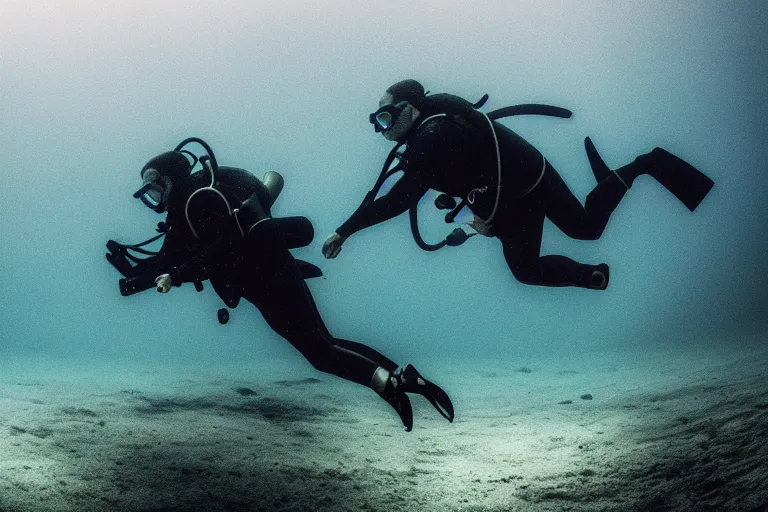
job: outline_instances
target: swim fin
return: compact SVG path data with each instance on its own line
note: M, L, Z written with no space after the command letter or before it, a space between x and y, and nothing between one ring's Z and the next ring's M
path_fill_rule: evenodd
M303 278L304 279L308 279L315 278L323 276L322 270L315 265L300 259L296 258L295 260Z
M422 377L420 373L409 363L399 375L399 383L398 390L422 395L431 403L440 414L450 422L453 422L454 416L454 409L451 401L447 394L438 386Z
M599 183L610 176L612 172L600 156L590 138L586 136L584 143L588 159L597 183Z
M681 201L690 211L694 211L703 200L714 185L714 181L693 166L676 156L661 148L656 147L651 153L639 157L638 162L644 159L643 163L649 166L648 174L654 178Z
M405 431L410 432L413 426L413 414L410 400L404 392L400 390L392 391L391 389L384 392L378 393L389 405L393 407L398 414L405 428Z
M628 189L638 175L646 174L650 175L682 202L690 211L694 211L710 191L714 184L713 180L691 165L678 157L661 148L655 148L649 153L639 156L632 163L613 171L606 165L588 136L585 140L585 147L590 165L597 182L601 182L615 173Z

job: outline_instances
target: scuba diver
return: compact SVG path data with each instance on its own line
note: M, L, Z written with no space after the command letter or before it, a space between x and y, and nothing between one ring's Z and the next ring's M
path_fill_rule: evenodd
M609 284L609 266L604 263L594 265L581 263L561 255L540 255L544 218L548 218L563 232L574 239L595 240L601 236L610 216L637 177L644 174L653 177L693 212L715 183L691 165L661 148L657 148L616 170L608 169L589 138L585 139L586 152L597 183L582 205L543 154L512 130L496 121L512 115L536 114L564 118L571 118L571 111L550 105L528 104L505 107L486 114L478 110L488 98L486 94L475 104L451 94L429 94L419 82L410 78L390 86L369 118L376 131L397 144L389 154L378 180L356 211L325 242L322 249L325 258L336 258L348 237L357 231L391 219L410 209L411 228L416 241L423 250L435 250L445 246L457 246L476 234L499 238L508 267L516 279L525 284L544 286L574 286L603 291ZM458 227L438 245L425 243L418 231L416 209L419 199L430 189L443 193L434 201L438 208L451 210L444 219L450 224L465 205L474 215L470 225L477 232L469 234ZM401 170L403 174L387 193L376 199L383 182Z
M207 280L229 308L235 308L242 297L258 308L269 326L294 346L316 369L372 388L395 409L407 432L413 428L412 408L407 393L421 394L451 423L454 417L453 406L449 397L441 388L426 379L410 364L402 368L379 352L363 344L333 337L327 329L304 280L323 275L316 266L293 257L289 249L308 246L314 235L312 224L304 217L272 218L270 209L283 187L282 176L270 170L262 182L246 170L218 165L211 149L203 140L194 137L182 141L175 149L152 158L141 170L142 186L133 196L155 211L168 214L166 220L157 226L160 234L141 244L125 245L109 240L107 259L123 276L119 281L121 295L128 296L154 287L163 294L186 282L193 282L198 291L202 290L202 282ZM200 157L183 148L190 143L199 143L208 154ZM165 235L160 251L154 253L142 247ZM222 308L219 312L219 322L226 323L229 311ZM146 255L144 259L128 251ZM198 163L203 167L193 172Z

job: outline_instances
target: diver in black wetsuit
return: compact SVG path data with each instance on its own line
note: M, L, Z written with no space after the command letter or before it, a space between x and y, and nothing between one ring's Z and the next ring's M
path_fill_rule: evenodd
M575 286L603 290L608 286L609 269L607 264L592 265L580 263L561 255L540 255L544 217L548 218L564 233L575 239L594 240L601 236L610 216L636 177L645 174L652 176L693 211L713 186L712 180L682 160L660 148L638 157L631 163L613 172L604 164L589 138L585 140L588 157L598 183L582 205L574 196L558 173L539 151L517 134L494 119L518 113L571 117L565 109L539 105L522 105L498 110L487 115L476 110L488 97L475 104L448 94L428 95L416 80L404 80L389 87L369 121L389 140L398 142L388 161L395 155L402 161L395 169L404 171L402 176L387 194L375 200L376 188L372 190L355 213L324 241L323 252L326 258L335 258L347 238L357 231L392 218L414 207L429 188L462 199L462 203L445 219L449 223L463 206L468 206L474 215L472 226L478 233L500 239L508 267L521 283L545 286ZM400 145L407 147L401 154L395 153Z
M126 296L154 287L164 293L185 282L194 282L197 289L202 290L202 281L209 280L214 289L229 307L236 307L242 296L258 308L271 328L290 342L317 369L372 388L397 411L407 431L411 430L413 421L411 405L406 392L424 395L446 419L452 422L454 415L452 403L444 391L421 376L411 364L398 371L398 365L375 350L362 344L333 337L324 324L304 279L322 275L317 267L293 257L289 249L309 245L313 236L312 224L304 217L273 218L270 214L271 206L282 188L282 178L276 173L268 173L263 183L247 171L217 165L209 146L198 138L184 140L174 151L164 153L150 160L140 172L145 185L134 195L157 212L167 212L166 222L160 224L166 235L159 253L151 253L136 246L127 246L109 240L107 259L125 277L119 281L121 294ZM204 146L209 156L199 158L204 169L191 173L198 160L194 154L181 148L189 142L197 142ZM128 253L128 248L151 255L141 260ZM185 154L194 158L192 164Z

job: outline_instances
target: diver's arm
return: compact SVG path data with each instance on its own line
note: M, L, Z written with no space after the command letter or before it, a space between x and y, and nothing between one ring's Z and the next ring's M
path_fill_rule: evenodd
M167 234L157 255L149 257L137 263L124 278L119 280L119 284L121 295L126 296L132 295L152 288L156 285L155 280L158 276L168 273L173 266L189 259L190 252L188 240L183 239L183 235L171 229Z
M418 203L419 199L427 192L428 188L422 184L416 175L406 172L392 188L389 192L367 205L363 206L353 213L351 217L340 226L336 231L340 238L345 239L356 232L369 227L391 219L405 212L412 206Z
M108 240L107 247L108 251L105 256L107 260L113 267L117 269L122 276L126 278L136 275L135 266L131 264L126 255L126 251L123 246L122 246L113 240Z
M177 245L170 231L166 236L161 248L156 255L143 259L132 266L124 256L118 253L117 255L112 253L107 254L107 258L125 277L119 280L119 287L121 295L128 296L144 291L151 288L155 285L154 279L159 275L165 272L169 266L170 255L176 253L174 245Z
M155 286L157 277L166 273L172 268L171 260L165 255L158 255L146 259L134 267L132 272L124 278L119 280L119 284L121 295L128 296L147 290Z
M153 271L148 269L144 272L127 276L118 281L120 292L122 296L129 296L149 289L155 286L155 278L164 271L162 270Z
M167 293L174 286L179 286L185 282L203 281L210 278L217 265L222 262L222 258L232 251L234 242L228 237L221 237L205 247L197 254L178 264L166 264L161 271L159 266L154 271L150 270L141 275L131 279L121 280L121 294L129 295L154 287L160 292ZM127 293L122 292L125 288Z

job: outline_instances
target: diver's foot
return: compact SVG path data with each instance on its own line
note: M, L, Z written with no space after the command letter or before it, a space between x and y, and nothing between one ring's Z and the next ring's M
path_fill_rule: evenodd
M599 290L604 290L607 288L609 281L609 268L607 264L603 263L592 267L588 270L579 286L590 289Z
M405 428L405 432L411 432L413 425L413 415L411 403L407 395L401 390L386 389L385 391L378 394L393 407L399 416Z
M398 379L398 390L422 395L433 405L438 412L450 422L453 422L454 416L454 409L451 400L442 388L427 380L409 363L400 373L394 376Z
M604 290L607 288L609 280L609 269L608 265L604 263L597 265L596 269L592 271L591 282L593 289L600 290Z

